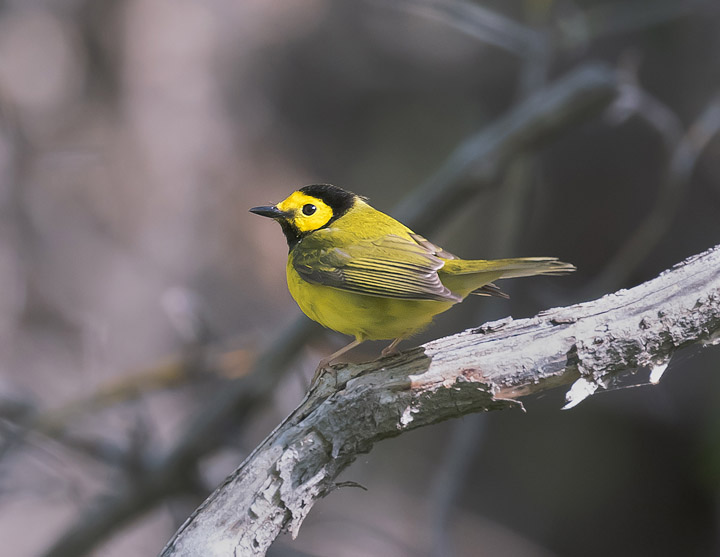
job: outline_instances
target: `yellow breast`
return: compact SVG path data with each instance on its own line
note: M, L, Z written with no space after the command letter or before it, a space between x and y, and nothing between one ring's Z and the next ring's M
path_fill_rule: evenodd
M286 270L289 291L303 312L310 318L326 327L361 340L384 340L409 337L421 331L430 324L434 316L452 307L453 302L409 300L371 296L365 295L307 282L293 268L291 254Z

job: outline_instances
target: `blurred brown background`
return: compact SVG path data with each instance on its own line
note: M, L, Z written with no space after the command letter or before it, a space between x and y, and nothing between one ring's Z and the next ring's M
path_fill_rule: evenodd
M617 97L608 107L564 125L552 138L513 156L505 173L423 234L459 255L478 258L554 255L579 266L575 276L504 282L512 300L473 299L441 317L417 343L510 314L518 318L636 284L720 241L720 11L717 1L584 1L544 0L466 2L321 0L65 0L61 2L6 0L0 4L0 529L3 556L155 555L191 511L298 402L317 361L347 339L315 333L267 386L247 377L256 356L285 342L278 336L301 317L284 284L286 245L278 226L247 213L248 207L279 201L303 183L332 182L371 198L374 206L391 213L467 139L563 74L600 60L616 71ZM602 393L563 413L563 391L525 401L529 413L496 413L445 423L383 442L343 474L369 490L340 489L315 506L296 541L280 538L269 555L378 556L718 555L720 545L720 350L687 349L673 359L661 385ZM212 410L215 398L240 380L250 385L237 414L214 429L217 439L196 441L179 468L164 468L172 452ZM370 344L351 357L373 358L382 345ZM628 384L647 382L642 370Z

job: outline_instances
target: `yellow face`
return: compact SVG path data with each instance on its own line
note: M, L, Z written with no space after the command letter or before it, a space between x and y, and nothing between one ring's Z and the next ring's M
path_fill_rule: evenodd
M300 189L278 204L273 206L263 206L250 208L250 212L276 220L280 225L291 250L306 236L326 227L336 219L340 218L355 206L356 201L361 198L352 193L330 184L311 184Z
M332 208L320 199L316 197L308 195L300 191L296 191L287 198L275 206L286 215L286 219L301 233L307 233L321 228L327 224L333 216L333 212Z

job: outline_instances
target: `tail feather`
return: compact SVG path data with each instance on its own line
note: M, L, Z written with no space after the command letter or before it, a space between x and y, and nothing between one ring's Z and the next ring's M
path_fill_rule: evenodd
M530 257L528 258L521 258L490 260L450 260L445 263L443 271L455 275L485 273L500 274L499 278L513 278L540 275L559 275L568 273L576 270L574 265L560 261L556 258L546 257Z
M511 297L504 292L498 287L493 283L491 282L473 290L470 294L485 296L492 296L507 299Z
M442 282L454 293L464 297L470 293L484 295L507 297L504 293L492 283L497 280L508 278L514 278L538 275L561 275L574 271L576 267L571 264L560 261L556 258L541 257L522 258L491 260L463 260L459 259L447 260L439 272Z

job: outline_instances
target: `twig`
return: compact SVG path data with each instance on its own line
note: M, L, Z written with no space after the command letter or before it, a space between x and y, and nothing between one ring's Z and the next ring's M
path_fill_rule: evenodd
M57 408L44 412L30 421L28 427L52 436L59 435L72 419L95 411L108 409L115 405L127 402L147 395L155 391L172 389L186 384L193 379L199 379L209 376L235 379L248 373L253 354L246 350L236 350L212 355L209 349L196 357L185 358L179 357L169 358L145 369L125 375L104 385L86 397L75 399ZM198 357L202 358L205 362L196 361Z
M636 0L632 1L623 0L615 2L602 3L586 10L558 20L559 39L565 48L578 48L600 39L619 34L632 32L668 22L688 15L708 12L712 15L718 13L718 4L713 0L685 0L681 2L674 0Z
M453 430L452 435L444 451L442 462L433 480L431 495L431 526L433 530L432 541L432 557L452 557L455 553L449 531L452 524L451 518L456 502L464 493L464 489L469 483L469 477L472 473L471 464L484 444L486 425L483 415L476 414L457 421Z
M420 14L446 24L461 32L521 57L527 57L541 43L545 43L546 39L542 33L480 5L464 0L404 0L393 3L383 3L384 8L390 7L402 9Z
M641 222L638 227L604 268L603 272L584 290L590 293L607 291L609 285L622 284L626 281L644 260L647 255L662 239L671 226L674 218L680 207L680 202L692 176L696 164L710 140L720 132L720 95L709 103L688 130L677 142L671 152L667 172L660 186L656 200L649 213ZM662 134L668 147L672 147L669 134ZM667 115L662 121L668 121ZM656 104L656 111L660 110Z
M393 215L423 233L427 233L441 222L437 215L444 216L466 204L481 190L494 185L513 157L543 141L547 141L563 129L579 121L591 118L610 104L617 94L617 76L607 65L588 64L562 77L517 105L507 114L461 143L440 168L397 208Z
M198 479L191 475L178 475L176 471L152 469L141 475L142 481L129 484L112 495L107 495L97 500L95 505L85 511L81 517L84 528L71 528L60 537L49 551L45 553L45 557L62 557L83 555L96 543L110 532L124 525L137 516L153 508L159 500L185 493L191 493L197 489ZM102 537L97 538L96 532L106 532Z
M569 404L575 404L609 381L642 365L662 370L676 350L700 342L706 345L720 343L720 245L631 290L622 290L591 302L550 310L530 319L505 319L424 345L399 355L364 364L336 366L339 388L334 390L335 379L328 377L190 517L162 552L162 557L262 555L281 532L288 528L294 537L316 500L329 493L338 474L381 439L397 436L405 431L474 412L522 407L515 398L574 382L567 396Z

